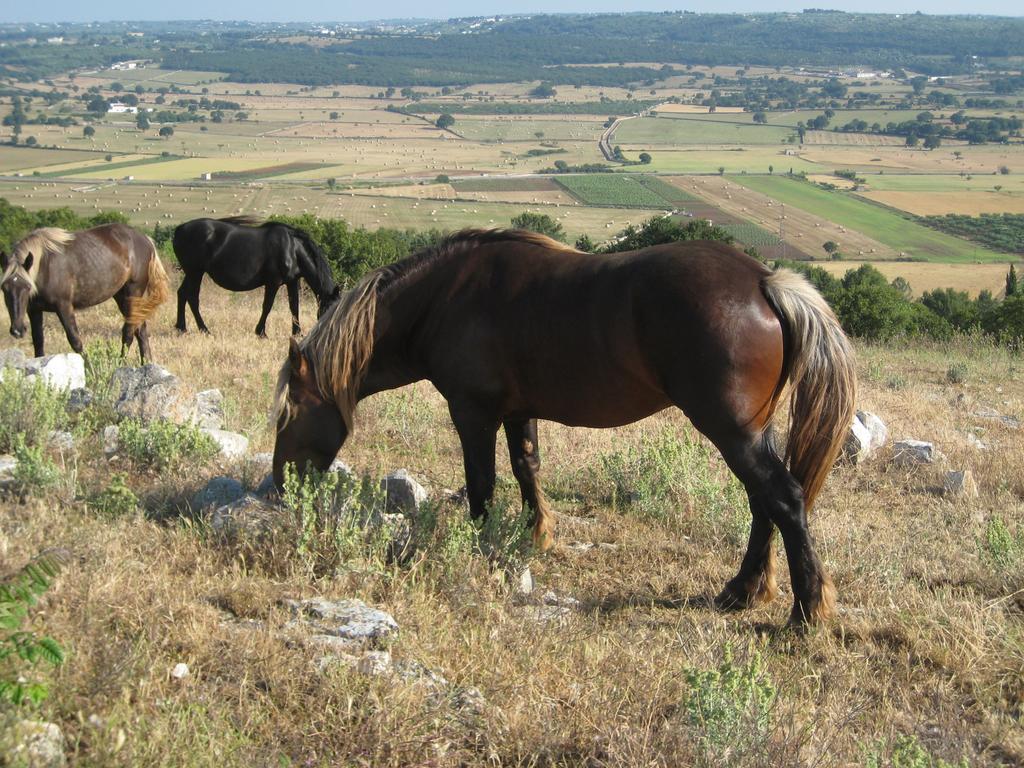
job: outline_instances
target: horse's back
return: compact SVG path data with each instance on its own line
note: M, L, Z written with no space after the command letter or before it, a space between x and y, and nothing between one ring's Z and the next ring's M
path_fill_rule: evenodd
M220 286L228 290L241 291L251 290L271 282L284 282L284 278L294 277L295 267L288 228L282 225L268 225L256 226L215 219L203 218L184 223L175 230L173 245L180 264L187 273L207 273Z

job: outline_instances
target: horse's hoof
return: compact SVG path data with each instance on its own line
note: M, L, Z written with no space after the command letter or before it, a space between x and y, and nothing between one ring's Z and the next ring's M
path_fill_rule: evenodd
M256 334L258 338L262 339L266 339L269 337L268 336L265 331L261 332L257 331Z
M713 602L714 608L720 611L724 611L731 612L743 610L749 607L750 603L748 594L738 592L731 584L727 584L725 588L715 597Z

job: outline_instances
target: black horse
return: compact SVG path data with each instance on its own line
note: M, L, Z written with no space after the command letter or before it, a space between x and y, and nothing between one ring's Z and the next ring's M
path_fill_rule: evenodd
M186 332L185 307L187 301L200 332L209 333L199 311L199 294L203 275L208 273L217 285L232 291L248 291L263 286L265 291L261 316L255 330L257 336L266 337L266 321L280 286L286 285L292 320L292 335L301 333L299 322L299 278L304 278L318 299L318 318L341 295L323 253L307 233L284 223L259 221L250 217L238 216L219 219L202 218L183 223L175 229L173 247L185 275L178 292L177 331Z

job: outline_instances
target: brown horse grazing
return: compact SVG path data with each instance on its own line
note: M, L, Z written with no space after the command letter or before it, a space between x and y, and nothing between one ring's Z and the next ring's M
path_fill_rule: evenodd
M126 225L115 222L75 233L56 228L42 228L33 231L14 246L12 254L0 253L3 273L0 283L11 321L10 334L19 339L25 334L25 317L29 318L35 355L44 355L43 312L53 312L58 315L73 351L82 353L83 347L73 310L93 306L113 297L125 319L122 331L122 355L130 347L133 336L138 340L142 362L151 357L146 321L169 296L168 279L152 240Z
M469 230L453 235L437 247L371 273L324 315L301 344L292 341L289 358L281 370L275 401L277 432L273 463L274 480L280 487L286 462L325 470L347 438L357 402L374 393L425 378L446 398L463 449L470 511L475 519L484 515L495 485L495 443L498 426L504 426L512 465L525 504L534 510L534 540L542 547L551 542L552 518L537 482L539 463L536 418L589 427L612 427L633 422L675 404L714 443L746 489L753 518L748 549L738 573L716 599L719 606L738 609L771 599L776 593L772 540L776 526L781 532L790 566L794 598L791 620L796 625L826 618L834 609L834 590L813 548L806 515L836 457L854 411L855 371L851 348L829 306L801 276L787 270L772 271L734 248L717 242L684 242L610 255L585 254L529 232ZM770 426L787 385L790 389L790 427L784 461L773 449Z

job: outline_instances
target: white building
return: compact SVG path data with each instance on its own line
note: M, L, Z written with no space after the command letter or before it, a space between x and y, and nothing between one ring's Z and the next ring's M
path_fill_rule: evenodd
M111 102L108 113L117 114L138 114L138 107L125 104L121 102Z

